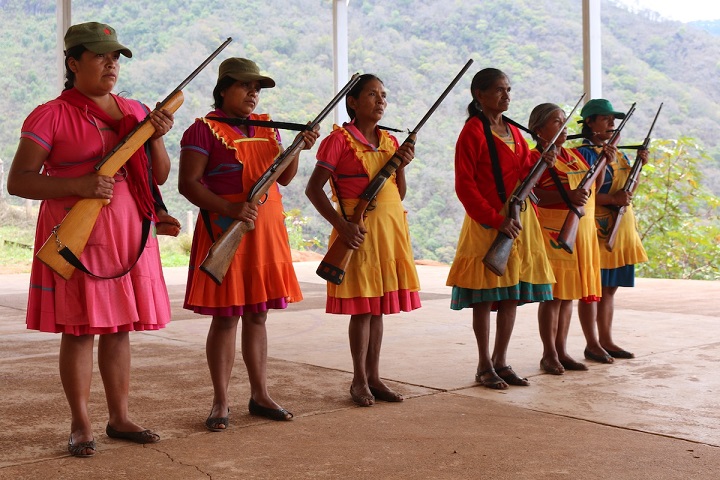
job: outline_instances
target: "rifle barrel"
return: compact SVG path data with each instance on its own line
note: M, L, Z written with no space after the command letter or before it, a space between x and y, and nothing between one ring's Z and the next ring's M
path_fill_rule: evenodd
M469 59L465 65L432 106L419 122L416 126L410 133L415 133L415 134L419 131L441 103L442 103L445 98L470 67L473 62L473 59Z
M165 105L176 93L180 91L191 81L233 40L229 36L226 41L221 45L207 58L184 80L157 106L155 110L162 109ZM149 115L135 126L133 130L102 159L94 166L95 171L99 171L112 155L124 145L126 139L130 137L134 133L143 125L149 121Z

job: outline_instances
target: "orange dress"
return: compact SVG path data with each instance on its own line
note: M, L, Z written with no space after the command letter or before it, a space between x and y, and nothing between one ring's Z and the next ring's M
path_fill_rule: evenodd
M284 308L290 303L302 300L302 296L292 263L281 195L277 184L273 184L268 191L266 201L259 207L255 228L244 235L222 283L218 285L199 268L213 243L233 220L213 212L207 212L213 236L212 240L202 214L198 216L193 240L184 308L203 314L234 316L250 312L255 313L274 308ZM204 150L202 135L213 134L214 150L210 150L203 183L221 197L234 202L246 201L249 191L260 176L267 170L281 150L276 131L265 127L254 127L254 135L246 137L236 128L224 123L211 121L203 118L190 127L183 138L182 149ZM241 167L241 189L236 186L234 192L227 189L227 185L217 181L225 172L238 172L237 164L217 162L215 157L224 154L225 161L233 162L229 150ZM269 116L252 114L250 119L269 120ZM222 116L217 110L212 116Z

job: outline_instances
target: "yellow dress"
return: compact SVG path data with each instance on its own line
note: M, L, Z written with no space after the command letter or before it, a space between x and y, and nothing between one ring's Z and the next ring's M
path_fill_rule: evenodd
M363 243L353 254L347 267L343 282L339 286L329 282L327 286L327 313L352 314L371 313L375 315L409 311L420 307L419 291L420 285L414 261L407 216L393 175L384 185L376 197L374 208L367 211L364 221L367 232ZM352 161L360 161L368 179L373 179L395 152L395 144L392 137L384 130L380 130L380 144L377 149L371 148L355 135L350 134L347 129L335 126L332 134L326 140L344 142L345 154L350 148ZM342 209L338 206L338 211L344 211L346 218L352 217L359 198L341 198ZM337 232L334 228L330 237L330 245L337 237ZM322 145L317 155L319 159L324 151ZM333 201L339 201L334 189Z
M569 254L556 241L569 211L563 204L564 208L538 208L538 217L542 230L546 253L551 265L557 281L553 287L553 295L555 299L566 300L584 299L588 301L597 301L601 295L600 266L600 254L594 218L595 210L595 185L590 190L591 194L585 206L585 215L580 218L574 252ZM564 175L560 175L561 180L566 180L571 189L577 188L589 168L579 152L569 149L562 148L558 155L554 168ZM540 185L556 191L556 185L547 172L541 180ZM532 157L539 158L540 153L534 149Z

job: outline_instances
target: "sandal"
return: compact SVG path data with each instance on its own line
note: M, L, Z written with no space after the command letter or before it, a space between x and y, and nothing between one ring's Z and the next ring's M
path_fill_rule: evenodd
M514 371L510 365L506 365L506 366L498 368L495 370L498 376L506 382L507 384L515 386L529 386L530 384L527 378L523 378L518 376Z
M228 428L229 424L229 418L230 410L228 407L228 415L224 417L208 417L205 422L205 425L207 429L213 432L220 432L224 431ZM220 424L224 427L219 427Z
M479 372L477 372L475 378L476 382L488 388L499 390L503 390L508 388L508 384L501 377L497 375L496 371L492 368ZM485 380L482 377L485 375L491 375L491 377Z
M552 375L563 375L565 371L564 365L551 365L546 362L545 359L540 359L540 368L545 372Z
M106 433L109 438L127 440L135 443L142 444L156 443L160 441L160 436L152 431L148 429L136 432L124 432L116 430L108 423L106 427Z
M357 405L363 407L369 407L374 405L375 401L375 397L371 395L370 396L362 395L355 394L351 385L350 390L350 394L353 401Z
M564 360L566 361L561 360L560 362L563 367L567 370L580 371L587 371L588 367L583 363L572 360Z
M613 363L614 361L613 357L606 353L602 354L596 354L592 352L588 349L584 349L584 356L586 359L595 361L600 363L609 364Z
M376 399L387 402L404 402L404 397L400 394L391 390L381 390L373 387L369 387L370 391L375 398Z
M94 456L96 453L96 444L94 439L90 441L83 442L76 444L73 443L72 433L70 435L67 448L69 453L73 456L81 458L88 458ZM92 453L87 453L88 450L92 450Z

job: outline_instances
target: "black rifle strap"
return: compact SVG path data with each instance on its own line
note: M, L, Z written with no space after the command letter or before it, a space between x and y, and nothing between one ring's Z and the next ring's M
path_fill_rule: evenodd
M330 182L335 194L343 217L347 222L348 218L346 214L346 213L342 204L342 198L341 198L337 183L333 181L332 177L330 177Z
M493 174L498 194L503 204L507 201L507 196L503 179L502 170L500 164L496 145L489 121L482 111L480 111L477 116L483 124L483 128L493 170Z
M532 136L533 134L528 128L513 120L503 115L503 119L508 123L514 126L519 129L524 131Z
M97 275L89 271L74 253L66 246L61 249L58 253L69 263L76 268L87 274L100 279L112 279L119 278L129 273L139 260L145 248L149 235L151 223L149 219L143 217L143 221L141 237L141 243L137 257L130 267L125 271L113 276L103 276Z
M205 209L200 209L200 213L201 215L207 231L211 240L211 242L215 243L215 239L212 231L211 220L209 215L209 211Z
M576 214L580 218L583 216L572 203L566 190L555 168L556 167L550 167L548 171L553 180L560 195L569 210Z

